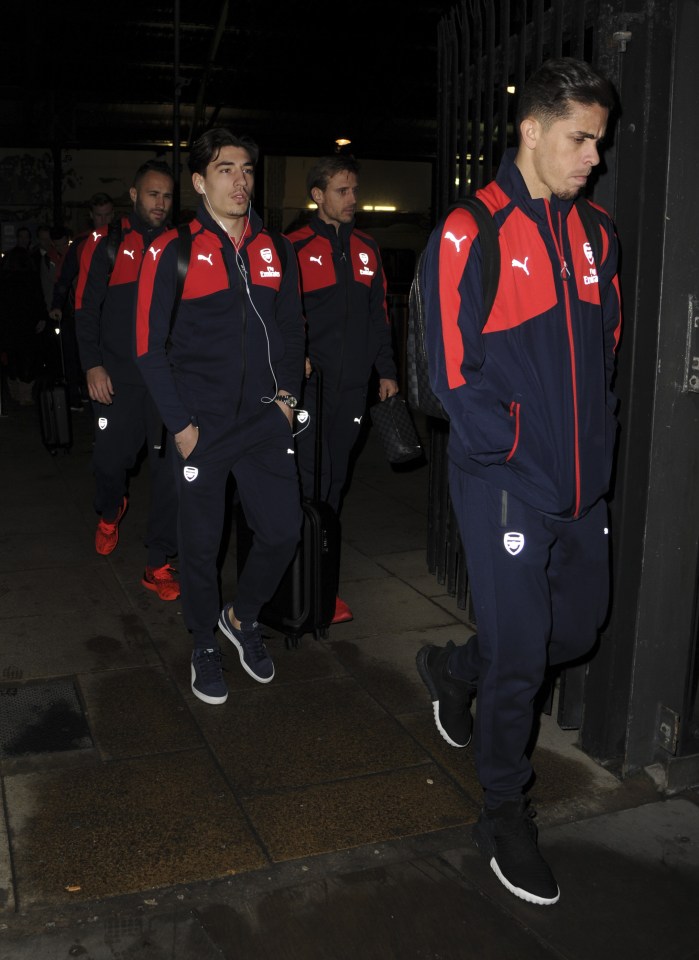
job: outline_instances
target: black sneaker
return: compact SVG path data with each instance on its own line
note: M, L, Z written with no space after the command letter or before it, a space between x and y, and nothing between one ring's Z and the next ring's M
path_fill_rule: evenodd
M483 810L472 831L472 837L477 848L489 862L491 868L504 886L516 896L530 903L541 905L552 905L559 900L560 892L552 872L537 848L537 828L533 821L534 811L527 808L527 800L507 802L492 811Z
M238 649L241 664L247 673L257 681L263 683L269 683L274 677L274 665L265 648L258 622L254 622L248 626L241 624L241 630L233 627L229 617L232 610L232 604L227 604L221 613L218 624L222 631Z
M470 706L477 689L475 684L452 677L447 670L448 659L456 645L450 640L444 648L428 644L419 650L416 659L417 669L431 696L436 726L441 735L450 745L461 748L468 746L472 737L473 721L470 711Z
M222 656L220 650L211 648L207 649L195 649L192 655L191 664L191 687L194 694L201 700L210 704L220 704L226 701L228 694L228 689L223 679L221 662Z

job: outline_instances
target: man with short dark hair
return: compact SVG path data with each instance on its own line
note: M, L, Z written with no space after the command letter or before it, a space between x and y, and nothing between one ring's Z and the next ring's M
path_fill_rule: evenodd
M380 402L399 392L386 299L386 283L378 245L369 235L357 229L354 222L359 188L359 164L352 156L334 155L320 158L310 170L306 181L309 194L318 209L309 224L289 234L298 258L307 328L306 381L302 405L314 415L319 380L312 370L318 366L322 374L322 436L320 497L339 514L348 476L351 453L360 436L361 422L366 410L368 387L374 367L379 375L378 398ZM298 462L304 496L314 496L314 432L308 429L298 437ZM338 595L333 623L351 620L353 615L348 605Z
M91 196L89 202L89 215L93 228L98 229L112 222L114 215L114 203L110 195L105 192L100 191Z
M564 58L544 63L522 92L517 121L519 147L506 152L495 180L476 193L492 214L500 236L501 270L496 299L488 317L484 317L480 242L473 216L463 208L450 211L430 235L423 267L430 380L450 419L448 452L450 492L464 547L478 633L464 645L424 646L417 655L417 668L431 695L437 728L450 745L466 747L474 730L476 767L484 793L484 806L472 836L505 888L533 904L553 904L560 898L557 882L537 847L537 836L524 795L533 778L528 753L534 725L533 702L542 685L546 668L576 661L590 652L606 614L609 594L608 492L617 425L612 384L621 320L615 227L603 209L585 206L585 219L574 203L597 164L614 97L610 84L585 62ZM583 221L590 217L601 250L597 262ZM476 698L475 726L469 707Z
M136 327L136 360L174 442L178 459L180 566L184 620L193 640L190 674L193 694L207 704L223 704L229 695L221 668L221 653L215 635L217 625L236 650L243 668L257 682L268 683L274 678L274 664L264 644L257 617L262 606L272 595L293 557L301 532L302 515L291 425L303 374L304 333L296 262L289 242L269 233L251 206L258 149L252 141L220 127L205 132L193 145L188 159L194 190L201 196L198 209L188 228L192 243L177 316L172 319L178 284L178 259L183 241L173 229L147 250L139 282ZM233 473L248 526L253 532L252 546L238 577L236 601L220 606L217 560L223 530L227 479Z
M74 286L78 276L80 257L84 243L93 229L98 230L112 222L114 215L114 204L112 198L103 191L92 195L89 201L89 208L90 228L76 235L71 244L61 264L60 270L56 279L50 315L53 320L61 321L64 308L74 309Z
M167 602L179 597L179 584L169 560L177 553L176 526L176 490L171 468L165 455L163 425L133 358L133 321L138 273L144 253L166 228L173 198L173 176L167 163L152 159L138 167L130 191L134 211L120 220L118 236L111 235L107 224L93 230L82 247L76 293L76 333L89 396L92 402L95 430L93 465L95 480L95 509L100 516L95 535L95 549L99 555L110 555L117 545L120 523L128 506L128 475L147 441L151 483L146 539L147 557L141 584Z

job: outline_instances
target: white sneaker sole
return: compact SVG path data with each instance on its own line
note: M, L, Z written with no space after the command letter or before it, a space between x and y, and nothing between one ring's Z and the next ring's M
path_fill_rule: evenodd
M196 671L193 664L191 664L191 686L193 694L202 701L209 704L214 705L225 703L228 697L228 691L223 697L213 697L205 694L197 690L194 685L196 678Z
M519 898L533 904L546 906L555 904L560 898L560 889L557 888L556 896L552 898L543 898L521 888L515 887L502 873L494 856L490 861L490 867L507 890Z

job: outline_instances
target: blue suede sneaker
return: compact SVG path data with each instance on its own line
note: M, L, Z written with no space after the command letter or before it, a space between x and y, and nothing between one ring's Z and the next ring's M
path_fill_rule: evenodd
M228 690L222 675L222 655L219 649L208 648L210 649L195 649L192 655L191 664L191 687L194 694L201 700L210 704L220 704L225 702L228 696Z
M222 611L218 623L221 630L236 647L238 651L241 664L246 672L260 683L268 683L274 678L274 665L265 648L258 622L256 621L248 625L244 625L241 620L241 629L237 629L232 625L230 617L233 605L228 603Z

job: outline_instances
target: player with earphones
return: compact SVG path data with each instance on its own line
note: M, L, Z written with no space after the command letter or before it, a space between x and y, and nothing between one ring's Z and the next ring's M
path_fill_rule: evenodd
M261 607L273 594L293 556L300 537L302 520L298 474L295 462L292 423L304 369L304 328L296 259L289 241L268 231L251 205L258 148L248 137L238 137L222 127L206 131L193 145L188 161L193 185L201 200L190 226L191 246L180 303L172 317L177 295L180 242L176 229L160 237L144 257L137 298L135 350L138 365L174 441L179 494L179 560L182 606L185 623L192 636L191 683L194 694L205 703L222 704L229 694L222 674L221 653L215 634L217 626L236 649L244 670L258 682L267 683L274 677L274 665L265 646L257 620ZM235 601L220 607L217 561L224 521L226 482L232 472L246 519L254 535L251 550L239 576Z

